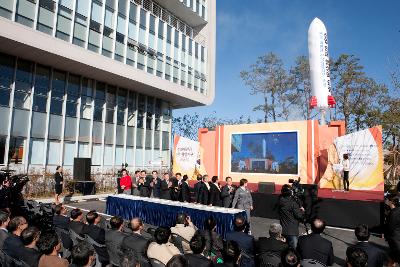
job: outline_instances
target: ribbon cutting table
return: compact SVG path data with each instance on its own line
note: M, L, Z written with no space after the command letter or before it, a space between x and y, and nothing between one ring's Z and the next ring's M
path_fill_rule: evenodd
M225 238L226 233L233 230L233 224L235 216L240 215L246 218L246 214L244 210L219 207L212 207L199 204L189 203L158 199L119 194L119 195L108 196L106 204L106 213L113 216L120 216L127 220L137 217L141 218L146 223L155 226L166 226L170 227L175 225L176 217L178 213L184 213L190 216L193 223L200 229L204 229L204 222L206 218L213 217L217 223L217 231L221 236Z

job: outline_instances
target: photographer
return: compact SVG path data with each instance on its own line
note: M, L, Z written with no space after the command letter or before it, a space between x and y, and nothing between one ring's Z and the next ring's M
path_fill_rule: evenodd
M292 192L290 185L286 184L282 186L279 202L279 215L280 223L282 226L282 233L286 239L290 247L296 248L299 234L299 222L303 220L304 214L304 208L299 205L294 198Z

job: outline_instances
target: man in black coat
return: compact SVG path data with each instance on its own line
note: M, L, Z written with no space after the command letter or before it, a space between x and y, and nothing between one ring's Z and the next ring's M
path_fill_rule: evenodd
M387 239L390 249L390 258L396 262L400 262L400 197L397 196L390 199L389 204L391 210L390 211L386 221L385 238Z
M221 189L221 196L223 203L223 207L227 208L231 207L232 201L234 197L235 191L235 189L232 184L232 178L230 177L226 177L226 183Z
M192 250L193 254L185 254L184 257L188 260L189 266L190 267L211 267L213 266L212 261L207 258L203 255L202 254L206 246L205 239L202 235L198 234L195 234L190 241L190 249Z
M59 204L54 207L53 226L54 224L54 226L64 230L68 231L69 229L70 218L66 217L67 211L67 209L61 204Z
M4 241L8 238L9 234L7 229L9 221L10 221L9 215L8 213L4 211L0 211L0 249L4 248L3 247Z
M297 249L303 259L312 259L324 264L324 265L329 266L333 265L334 259L333 249L332 242L326 239L321 236L325 228L325 223L323 220L316 218L318 219L314 219L311 225L312 233L308 235L302 236L299 239Z
M71 210L70 214L70 218L72 219L69 224L69 228L77 234L83 237L84 235L84 228L87 226L82 222L83 218L83 212L78 208L74 208L76 209Z
M38 250L36 246L36 244L39 239L40 235L40 231L35 227L28 227L22 232L20 237L24 247L19 250L18 253L18 260L22 260L30 266L38 266L39 261L41 254Z
M123 220L120 216L115 216L110 219L110 223L111 229L105 232L105 242L111 263L114 265L118 266L121 261L121 254L122 243L127 234L122 232L123 226Z
M171 182L169 177L169 173L164 173L163 178L161 182L161 193L160 198L163 199L167 200L171 200L171 192L172 182Z
M61 204L59 204L54 207L53 226L60 229L67 231L69 231L70 227L69 222L70 224L70 218L66 217L67 211L67 209ZM67 234L60 231L57 231L58 235L59 234L62 241L63 246L68 249L71 249L73 245L73 241L70 237L69 233Z
M153 190L153 197L158 198L160 198L161 192L161 180L158 176L158 172L155 170L152 171L153 185L154 183Z
M3 247L3 251L10 256L17 259L19 254L19 252L24 246L20 238L21 234L28 226L28 224L25 218L21 216L17 216L13 218L9 221L8 228L11 234L8 237L4 242Z
M266 253L270 253L276 255L280 257L280 256L282 252L283 251L288 248L288 245L284 242L286 241L284 237L282 237L282 227L280 224L276 223L272 223L270 226L269 231L269 238L265 237L260 237L257 242L256 245L256 250L257 254L261 256Z
M96 242L101 245L105 245L105 230L99 226L97 225L100 223L101 219L100 215L95 211L89 211L86 216L86 220L88 224L84 229L84 234L85 234L91 238ZM104 265L109 263L109 255L106 247L98 247L94 246L95 250L99 257L99 261Z
M209 193L209 199L208 201L209 205L220 207L222 206L221 192L220 189L218 182L218 176L214 176L212 177L212 181L213 182L209 183L210 188Z
M152 185L153 180L152 176L148 176L146 171L144 170L142 170L140 176L140 177L143 181L143 185L140 188L140 196L145 197L150 197L151 195Z
M146 251L148 246L149 240L144 237L141 235L141 231L143 228L143 223L141 219L139 218L133 218L130 223L133 233L125 237L122 242L122 249L125 250L130 250L134 251L138 261L140 262L141 266L147 266L149 265L149 261L147 257Z
M202 185L202 177L201 175L197 175L197 182L198 183L194 184L194 191L195 197L194 199L195 203L199 203L198 201L200 193L200 189Z
M196 184L197 188L196 189L196 203L199 203L204 205L208 205L209 193L208 175L203 175L202 178L202 180Z
M358 241L355 245L349 247L348 250L352 248L359 248L363 250L367 253L368 258L368 262L367 266L374 267L383 266L384 264L385 259L385 255L383 251L369 242L370 233L369 232L368 226L364 224L359 224L355 229L355 235Z
M254 237L245 233L244 232L246 228L246 220L241 216L236 216L234 224L235 231L226 233L226 241L235 241L243 252L241 260L241 267L251 267L255 266L254 257Z
M179 201L184 202L191 202L190 189L189 185L187 179L188 181L188 177L187 175L183 175L183 177L181 181L179 193Z
M293 199L291 190L289 185L284 185L281 190L281 193L279 201L279 215L280 223L282 227L282 233L286 239L288 243L292 248L296 248L298 239L299 231L299 223L303 218L304 208L299 206Z

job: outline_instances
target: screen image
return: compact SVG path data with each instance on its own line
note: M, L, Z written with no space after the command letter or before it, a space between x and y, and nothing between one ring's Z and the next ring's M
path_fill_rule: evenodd
M298 143L297 132L268 132L264 133L249 133L231 134L231 172L250 173L285 174L289 174L298 175Z

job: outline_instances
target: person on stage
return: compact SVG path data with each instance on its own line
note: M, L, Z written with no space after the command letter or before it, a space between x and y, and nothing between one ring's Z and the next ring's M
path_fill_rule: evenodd
M161 192L161 178L158 177L158 172L155 170L152 171L153 185L152 196L155 198L160 198Z
M59 198L62 193L63 187L63 170L61 166L57 166L56 169L56 173L54 174L55 184L55 203L58 204L60 203Z
M134 176L133 178L132 176L132 195L136 196L140 196L139 186L140 172L139 170L136 170Z
M210 187L209 200L209 205L212 206L222 207L221 190L218 181L218 176L214 176L212 177L212 181L213 182L209 183Z
M126 194L131 195L132 191L132 178L128 175L128 171L125 169L123 169L121 170L122 176L120 180L120 184L122 191L123 189L123 194Z
M235 189L232 184L232 178L230 177L226 177L226 184L222 187L221 192L221 196L223 203L223 207L227 208L231 207L232 201L235 193Z
M247 188L248 180L246 179L241 179L240 182L240 187L236 190L232 204L232 207L235 208L242 209L246 211L248 225L250 226L250 211L253 210L253 202L250 190Z
M187 179L188 181L188 176L185 174L183 177L179 186L180 190L179 191L179 201L184 202L190 202L190 189Z
M165 172L167 173L164 173L163 178L161 182L161 193L160 198L163 199L167 200L171 200L171 192L172 182L171 182L169 177L169 173Z
M343 157L343 181L344 189L345 191L349 191L349 176L350 164L348 154L344 154Z
M209 194L210 186L208 182L208 175L203 175L201 178L201 179L196 185L195 191L196 189L196 202L200 204L207 205L208 205Z

